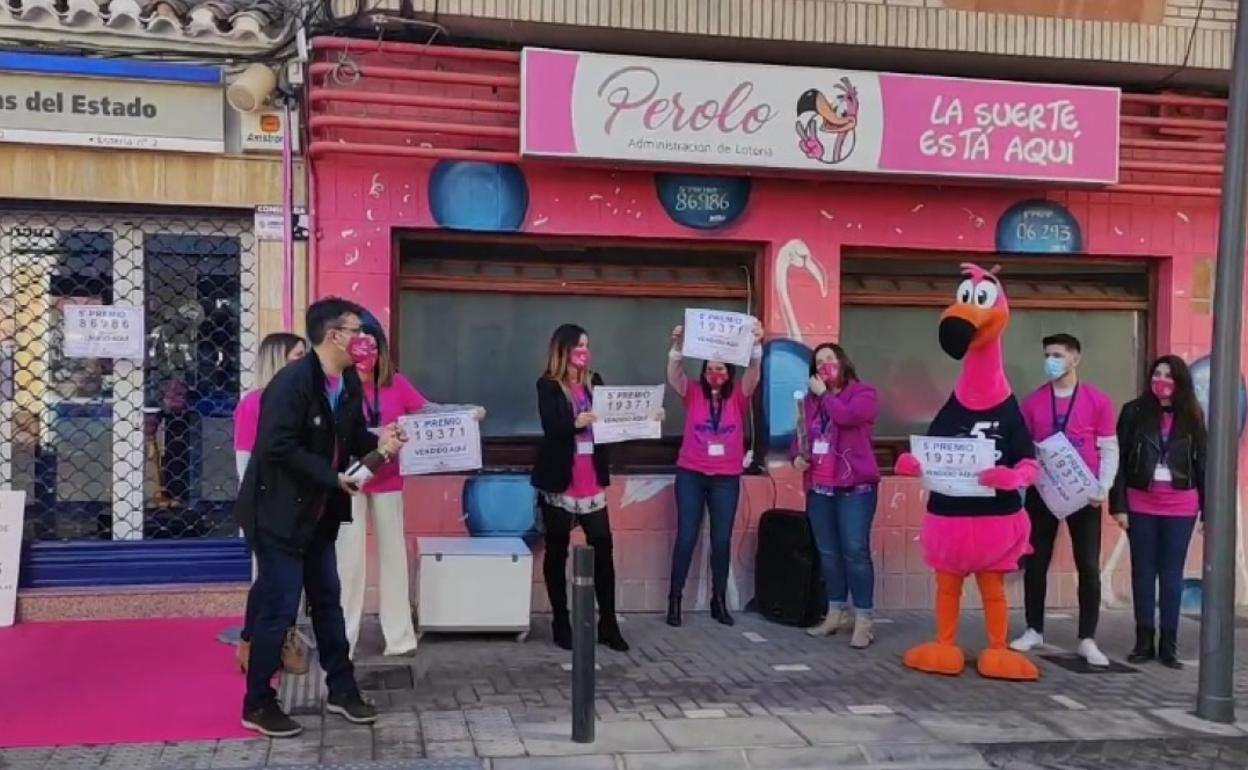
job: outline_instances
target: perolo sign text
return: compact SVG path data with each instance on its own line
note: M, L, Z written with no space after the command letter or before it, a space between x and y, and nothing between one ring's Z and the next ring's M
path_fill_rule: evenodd
M523 69L522 153L529 156L594 158L627 161L919 175L1051 180L1107 184L1117 181L1119 91L1112 89L679 60L643 59L526 48Z

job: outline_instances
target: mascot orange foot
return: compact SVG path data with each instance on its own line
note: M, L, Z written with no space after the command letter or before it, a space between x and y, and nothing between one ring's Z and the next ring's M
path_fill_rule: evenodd
M988 678L1023 681L1031 681L1039 678L1039 670L1029 659L1007 648L1008 614L1003 573L984 572L976 576L984 607L988 646L980 655L977 662L978 673ZM936 640L911 648L904 657L905 665L921 672L951 676L960 675L965 667L965 657L956 640L960 611L960 602L964 578L958 575L937 572Z
M977 479L983 493L965 497L931 490L921 535L925 561L936 573L936 639L909 650L904 657L905 666L927 673L957 676L965 669L965 656L956 642L964 578L974 574L982 598L988 646L978 657L977 668L983 677L1024 682L1040 678L1038 668L1024 656L1007 648L1008 614L1004 575L1018 568L1018 560L1030 550L1030 524L1020 493L1033 483L1039 470L1034 458L1034 446L1003 370L1002 337L1010 315L1004 290L995 275L974 265L965 265L954 303L945 312L940 320L939 343L947 354L964 362L955 390L928 428L927 435L937 437L989 439L993 441L997 465L981 472ZM903 453L895 468L898 475L921 476L921 458Z

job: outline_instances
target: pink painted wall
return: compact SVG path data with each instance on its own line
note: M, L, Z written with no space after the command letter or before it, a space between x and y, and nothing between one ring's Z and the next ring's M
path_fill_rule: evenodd
M995 221L1011 204L1027 198L1048 197L1065 205L1082 223L1087 254L1161 260L1156 321L1157 348L1193 360L1208 351L1211 335L1209 268L1216 241L1217 201L1086 192L1049 192L1036 188L988 189L755 179L748 211L730 227L707 233L679 227L659 208L651 173L530 165L525 168L530 198L524 231L535 234L656 238L676 240L726 239L762 247L763 317L768 337L794 337L811 345L837 337L840 253L850 247L993 252ZM332 158L316 164L315 220L317 295L341 295L359 301L394 325L402 320L391 316L393 228L435 228L427 202L428 163L389 159L370 162ZM616 540L620 606L624 611L659 610L665 598L675 516L670 477L633 476L614 479L610 501ZM882 608L930 607L931 581L916 540L924 503L918 484L908 480L884 479L873 540L878 585L877 601ZM758 516L769 507L803 507L795 473L779 462L768 477L746 477L734 546L734 604L751 599ZM427 478L407 481L407 531L410 540L422 534L462 534L459 479ZM1122 532L1107 524L1103 543L1108 604L1129 604L1128 561ZM777 266L804 246L829 277L826 297L808 275L787 267L788 301L777 292ZM1066 545L1060 545L1051 576L1050 602L1064 607L1076 601L1073 567ZM703 606L708 590L697 565L685 597L688 605ZM535 569L534 607L545 607L545 596ZM1200 537L1192 546L1190 565L1197 575Z

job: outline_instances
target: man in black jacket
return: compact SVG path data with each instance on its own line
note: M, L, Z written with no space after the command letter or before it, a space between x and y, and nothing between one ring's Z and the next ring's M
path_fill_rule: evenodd
M243 726L274 738L297 735L303 728L282 711L270 682L280 666L281 650L286 631L296 620L301 592L307 594L321 664L329 687L327 709L354 723L367 724L377 720L376 710L362 699L354 676L345 629L334 545L340 524L351 520L350 496L359 491L344 473L350 459L362 457L375 449L393 457L403 443L395 426L387 426L374 435L365 426L362 408L362 389L347 347L360 332L362 309L353 303L331 297L308 307L305 326L313 348L312 353L282 369L263 390L255 449L242 482L235 513L257 559L258 573L254 588L258 610L252 638L243 711Z

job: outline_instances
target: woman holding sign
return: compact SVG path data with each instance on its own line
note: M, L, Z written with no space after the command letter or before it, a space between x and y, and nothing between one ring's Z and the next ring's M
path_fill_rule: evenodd
M1206 426L1187 365L1178 356L1166 355L1152 365L1148 391L1122 408L1116 428L1122 460L1110 498L1111 511L1119 526L1127 530L1130 546L1134 611L1137 627L1137 642L1127 660L1136 664L1158 658L1164 666L1178 669L1177 638L1184 564L1197 517L1203 512L1206 446ZM1156 636L1158 593L1160 597L1160 638Z
M739 384L734 383L734 367L720 362L705 361L697 383L689 383L682 362L683 326L674 327L667 371L668 382L683 399L686 411L683 438L678 457L675 487L677 510L677 535L673 553L666 623L674 627L682 624L682 595L705 512L709 511L710 525L712 581L711 615L723 625L735 625L726 601L732 534L740 491L740 480L745 458L745 429L749 413L749 401L760 380L762 326L754 319L753 333L755 341L750 364Z
M530 481L539 494L545 534L544 577L553 616L552 630L555 643L563 649L572 650L572 634L567 598L566 563L572 529L579 525L585 533L587 543L594 548L594 584L599 613L598 640L613 650L623 652L630 648L620 632L615 607L615 578L612 540L605 490L609 483L608 461L605 445L594 443L591 427L597 418L592 408L594 387L603 385L603 379L590 369L591 357L586 330L570 323L557 327L550 341L545 371L537 383L538 407L543 436Z
M873 448L873 427L879 411L877 389L859 380L854 366L841 346L826 342L815 348L810 369L809 392L802 403L802 423L793 465L804 474L807 514L818 550L829 609L824 622L807 630L810 636L825 637L852 629L851 648L864 649L873 641L873 606L874 570L870 547L870 535L877 502L877 487L880 475ZM848 606L852 595L853 611Z

